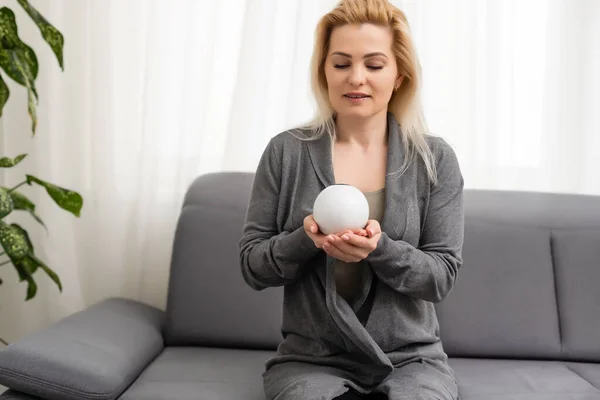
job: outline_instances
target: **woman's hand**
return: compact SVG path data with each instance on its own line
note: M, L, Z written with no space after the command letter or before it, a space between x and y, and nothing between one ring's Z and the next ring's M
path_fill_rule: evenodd
M381 236L381 227L377 220L369 220L365 229L367 236L358 235L353 233L344 233L339 236L335 236L330 241L329 237L326 242L322 244L322 247L327 254L335 258L345 262L358 262L366 258L370 253L376 249L379 240Z
M315 221L312 214L305 217L303 223L304 229L306 233L309 237L314 243L316 247L322 249L324 244L329 242L332 243L336 240L341 240L340 238L345 234L351 234L355 236L362 237L366 237L367 233L366 229L361 229L354 231L349 230L336 234L326 235L320 232L318 225Z

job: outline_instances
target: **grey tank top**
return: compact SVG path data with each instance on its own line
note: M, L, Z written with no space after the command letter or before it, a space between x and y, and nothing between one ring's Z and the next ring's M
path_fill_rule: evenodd
M335 269L335 276L336 288L339 295L347 301L349 305L353 308L358 299L362 297L365 289L368 290L365 286L369 266L363 261L355 263L349 263L336 259L334 263ZM381 222L385 206L385 188L376 191L364 193L369 205L369 219L373 219Z

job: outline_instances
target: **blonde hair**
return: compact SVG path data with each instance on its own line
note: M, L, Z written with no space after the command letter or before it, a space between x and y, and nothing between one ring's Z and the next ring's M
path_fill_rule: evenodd
M400 171L390 173L403 173L414 160L416 151L424 161L430 180L437 183L437 175L432 152L425 138L427 128L420 100L421 74L420 66L407 19L404 13L386 0L341 0L335 8L321 18L316 28L315 41L311 62L311 86L317 105L317 111L313 119L304 126L310 133L308 140L316 139L327 133L335 137L335 112L329 100L324 67L329 48L331 34L334 28L349 24L360 24L369 23L390 28L393 35L392 48L400 74L404 77L398 90L393 93L388 105L388 111L392 113L400 125L400 133L406 156Z

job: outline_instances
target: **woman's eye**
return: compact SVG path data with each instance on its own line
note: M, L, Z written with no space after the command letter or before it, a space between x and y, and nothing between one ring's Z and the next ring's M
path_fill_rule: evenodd
M336 64L335 63L334 68L339 69L345 69L349 67L350 67L350 65ZM380 66L367 66L368 69L373 70L380 70L384 67Z

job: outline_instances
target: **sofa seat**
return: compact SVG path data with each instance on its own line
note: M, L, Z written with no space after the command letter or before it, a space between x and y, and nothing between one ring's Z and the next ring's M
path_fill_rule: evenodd
M119 399L124 400L265 400L262 385L262 374L266 360L276 353L269 351L197 347L166 347L163 351ZM600 364L544 361L456 358L450 358L449 363L457 375L461 400L600 400ZM33 400L38 399L9 390L1 400Z
M457 377L461 400L595 400L600 399L600 364L576 363L545 361L485 359L451 358L449 362Z
M275 353L271 351L261 351L241 349L225 349L202 347L166 347L164 351L159 355L141 375L121 398L123 400L224 400L229 399L264 400L264 392L262 384L262 373L266 361Z
M275 352L265 351L188 347L167 347L123 396L121 400L170 400L225 399L264 400L261 375L266 361ZM450 364L458 377L461 400L600 400L600 364L574 363L545 361L450 358Z

